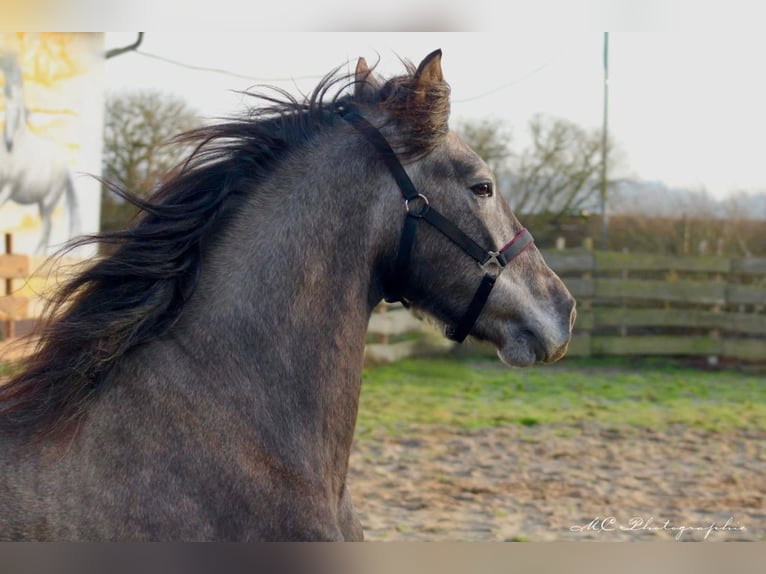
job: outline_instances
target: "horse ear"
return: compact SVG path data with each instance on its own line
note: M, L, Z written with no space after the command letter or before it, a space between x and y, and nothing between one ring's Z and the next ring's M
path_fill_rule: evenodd
M424 100L429 87L435 84L444 84L444 78L441 66L441 61L442 53L441 49L437 49L424 58L418 67L415 75L416 83L414 97L416 101L421 102Z
M355 73L355 95L356 99L363 99L367 96L371 95L380 88L380 84L373 74L364 57L360 57L357 62Z
M355 74L355 79L361 82L366 81L371 72L371 71L364 57L359 57L356 67Z

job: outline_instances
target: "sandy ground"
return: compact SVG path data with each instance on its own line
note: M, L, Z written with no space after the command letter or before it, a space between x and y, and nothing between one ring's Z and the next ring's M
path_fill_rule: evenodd
M471 431L427 428L415 429L401 437L375 436L357 439L353 449L348 482L368 540L493 541L650 541L654 540L711 541L766 541L766 433L742 431L724 434L681 428L659 431L648 429L615 430L585 425L578 427L535 427L511 426Z

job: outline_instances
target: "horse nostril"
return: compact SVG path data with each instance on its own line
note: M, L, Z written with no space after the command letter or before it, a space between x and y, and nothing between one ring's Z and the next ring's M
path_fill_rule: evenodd
M529 329L525 329L522 334L527 337L532 343L532 347L535 354L536 362L545 362L548 357L548 353L544 344L540 337L536 333Z
M538 333L531 329L524 329L522 333L524 337L528 339L535 356L536 362L541 363L552 363L557 361L565 355L568 348L571 337L571 324L570 328L567 332L561 331L556 336L546 337L541 333ZM571 318L573 324L575 314L573 309Z

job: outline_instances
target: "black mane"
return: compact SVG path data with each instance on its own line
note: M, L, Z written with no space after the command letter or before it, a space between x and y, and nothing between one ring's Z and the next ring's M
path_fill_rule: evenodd
M166 332L179 315L198 284L203 249L230 214L235 212L246 194L253 192L260 180L273 171L287 152L304 145L323 129L340 121L334 111L340 101L381 111L398 124L412 126L400 142L392 142L405 158L429 152L446 131L448 108L448 88L427 98L421 108L404 108L414 69L408 65L408 74L395 78L372 90L356 90L356 96L344 92L355 81L334 71L326 76L309 96L301 101L274 87L270 95L257 95L263 104L243 117L204 127L179 136L178 141L195 145L195 150L184 163L170 173L148 201L110 185L116 193L142 210L142 215L131 229L85 237L68 248L88 244L109 244L113 252L70 280L51 300L37 334L37 351L22 363L20 372L0 388L0 429L9 432L52 432L78 419L118 359L130 350Z

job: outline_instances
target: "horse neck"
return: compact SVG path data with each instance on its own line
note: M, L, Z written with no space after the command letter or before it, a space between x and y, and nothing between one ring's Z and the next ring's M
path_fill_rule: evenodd
M218 404L226 403L230 415L245 420L261 441L276 429L265 426L281 420L279 435L268 448L279 451L282 458L298 457L297 453L307 453L295 464L322 464L334 476L345 476L358 405L366 329L372 307L380 298L375 262L382 240L374 225L375 205L359 181L364 171L338 168L331 158L312 158L308 153L293 165L287 164L260 189L253 192L244 207L204 256L204 268L199 285L171 336L187 355L195 358L192 377L201 385L216 387Z

